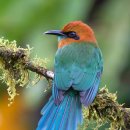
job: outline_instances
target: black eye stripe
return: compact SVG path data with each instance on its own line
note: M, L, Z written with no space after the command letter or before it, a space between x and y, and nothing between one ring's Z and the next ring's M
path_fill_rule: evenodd
M77 32L71 31L69 32L68 32L63 33L67 35L67 37L72 38L76 40L79 40L79 36L75 33Z

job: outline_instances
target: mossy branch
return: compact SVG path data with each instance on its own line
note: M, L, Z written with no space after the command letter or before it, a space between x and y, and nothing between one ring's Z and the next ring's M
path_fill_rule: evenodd
M1 78L1 81L5 82L8 87L8 89L7 90L10 97L9 99L11 104L14 99L14 98L17 94L16 89L18 86L24 87L25 86L29 83L29 70L36 73L37 75L37 80L39 80L41 76L43 76L47 79L52 79L54 75L54 74L47 70L45 64L46 64L46 60L38 59L40 58L35 58L31 59L30 57L30 53L31 49L28 45L26 49L18 47L17 48L16 41L10 41L3 39L5 38L0 38L0 67L2 74L0 78Z
M107 123L110 124L109 130L130 130L130 108L124 108L123 105L119 104L117 101L117 97L116 93L110 93L106 87L102 87L104 88L100 89L94 101L89 107L89 109L84 107L83 110L84 117L84 121L83 125L78 129L82 130L86 130L86 126L87 127L90 125L96 124L96 129L94 125L94 130L99 130L97 129ZM96 122L92 124L91 123L91 122ZM87 123L87 126L86 125Z
M30 50L31 50L29 46L25 49L16 46L16 42L14 41L11 42L2 38L0 38L0 68L2 72L1 79L1 80L7 84L8 88L8 93L10 97L9 100L12 101L17 94L15 89L19 86L23 87L27 85L29 81L29 71L35 72L39 77L39 79L42 75L44 77L48 80L52 80L54 76L53 72L46 69L45 65L46 61L38 58L31 59L30 56ZM125 130L130 129L130 110L129 108L125 108L117 102L117 98L116 94L111 94L105 86L104 88L100 89L93 103L87 108L83 108L83 112L84 120L83 125L78 127L81 130L86 130L87 127L93 123L90 122L95 122L97 127L92 129L97 129L101 126L107 123L111 124L109 129L114 130Z

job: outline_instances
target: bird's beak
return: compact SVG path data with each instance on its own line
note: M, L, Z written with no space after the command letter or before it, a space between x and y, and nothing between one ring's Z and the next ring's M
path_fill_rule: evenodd
M61 36L65 36L65 34L60 30L50 30L43 33L46 34Z

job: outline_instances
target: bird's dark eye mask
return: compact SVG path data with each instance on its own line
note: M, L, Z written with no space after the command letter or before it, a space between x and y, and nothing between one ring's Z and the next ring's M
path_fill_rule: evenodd
M76 40L79 40L79 36L75 33L77 32L71 31L67 32L64 32L64 33L67 37L72 38Z

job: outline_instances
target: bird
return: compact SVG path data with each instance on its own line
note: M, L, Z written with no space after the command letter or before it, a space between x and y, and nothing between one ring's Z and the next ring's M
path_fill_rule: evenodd
M48 101L42 109L41 112L42 116L38 123L36 130L77 130L79 126L83 123L82 109L83 105L87 107L93 102L97 94L103 70L103 57L94 33L94 32L90 26L85 23L81 21L72 21L67 24L60 30L52 30L45 32L45 34L56 35L58 38L58 48L55 55L54 66L54 78L52 84L52 94Z

